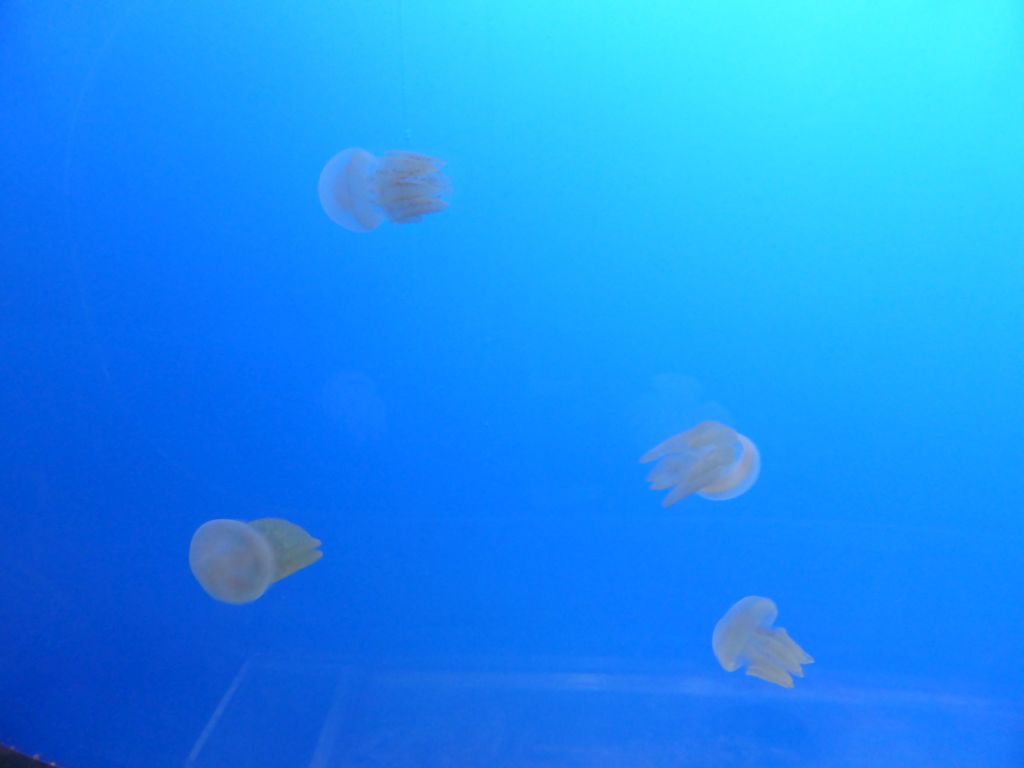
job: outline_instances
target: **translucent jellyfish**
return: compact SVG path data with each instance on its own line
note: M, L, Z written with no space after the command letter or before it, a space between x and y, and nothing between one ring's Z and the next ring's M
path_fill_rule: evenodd
M733 672L742 666L746 666L746 674L788 688L794 687L791 675L803 677L802 665L813 663L813 659L791 639L784 629L771 627L777 616L777 607L771 599L749 595L735 603L715 626L712 639L713 651L721 666L728 672Z
M361 148L348 148L331 158L321 172L318 187L319 200L327 215L336 223L354 232L368 232L377 228L385 219L397 223L416 222L424 216L445 209L448 203L440 198L451 190L448 180L440 171L443 163L436 159L412 152L391 151L378 158Z
M323 403L328 416L339 424L350 438L359 444L380 442L387 432L387 410L385 402L379 395L372 379L365 374L357 371L350 371L337 374L328 381L323 390Z
M695 493L709 500L728 500L743 494L753 486L760 472L760 457L756 446L746 437L719 422L705 421L687 431L666 440L653 448L641 457L641 463L658 462L647 477L652 490L672 489L662 502L662 507L668 507Z
M189 562L193 575L208 594L219 601L234 604L251 603L264 594L270 585L314 563L322 557L320 542L300 527L283 519L265 518L249 522L221 519L207 521L195 531L190 545Z

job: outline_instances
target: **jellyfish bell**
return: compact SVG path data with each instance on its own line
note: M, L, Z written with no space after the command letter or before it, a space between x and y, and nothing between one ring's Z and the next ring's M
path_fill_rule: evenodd
M736 451L736 458L722 474L719 480L698 490L697 495L709 500L721 501L735 498L741 495L751 488L758 478L761 464L759 452L755 444L746 436L736 433L735 437L738 445Z
M348 148L331 158L324 167L319 178L318 189L319 200L326 214L336 223L354 232L370 232L383 222L383 215L371 201L371 172L377 160L369 153L359 148Z
M758 627L770 627L777 617L777 607L771 599L754 596L748 596L736 602L717 623L713 631L712 642L713 651L723 669L729 672L736 671L741 665L743 652L750 636Z
M331 158L323 168L318 183L319 200L326 214L336 223L354 232L371 232L386 220L396 223L416 222L428 214L444 210L448 203L441 198L450 191L449 180L439 171L443 164L440 160L417 153L390 150L378 158L361 148L348 148Z
M260 598L272 584L314 563L321 558L320 542L300 527L285 520L274 518L266 518L247 522L224 519L211 520L200 526L193 535L189 552L189 565L197 581L210 596L222 602L239 605L252 602Z

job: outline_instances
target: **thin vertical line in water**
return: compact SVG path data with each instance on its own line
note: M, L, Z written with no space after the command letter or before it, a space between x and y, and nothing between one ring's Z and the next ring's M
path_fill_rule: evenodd
M95 353L100 370L108 387L114 385L104 348L98 322L88 299L88 293L79 256L79 244L75 242L70 245L70 261L79 300L79 304L84 320L84 325Z
M70 195L70 179L74 145L76 141L81 110L87 98L93 90L100 66L108 56L113 43L119 36L131 17L151 8L157 0L150 0L142 6L134 9L129 8L120 13L97 50L88 68L74 103L64 146L64 156L61 189L65 196Z
M70 193L70 178L72 162L72 150L75 143L80 113L87 96L92 89L95 81L100 62L104 59L115 38L117 37L124 22L123 15L105 38L85 75L84 82L78 92L74 105L64 147L64 157L61 190L66 198Z
M403 136L406 142L411 142L411 132L409 124L408 113L407 87L406 83L407 79L405 48L404 5L403 0L396 0L397 32L399 51L399 69L400 87L401 117L403 128Z
M150 11L159 6L163 0L146 0L137 6L127 4L115 18L102 42L95 50L73 104L63 150L63 165L60 183L61 203L69 213L62 217L69 242L68 261L77 293L83 326L93 350L100 373L114 403L128 419L128 423L136 423L122 393L116 384L101 325L90 299L90 292L81 256L82 249L78 236L79 218L70 212L77 193L73 188L72 179L82 110L95 90L101 68L108 58L115 43L122 35L128 25L138 19L142 13ZM152 440L145 443L168 464L182 471L192 480L196 479L192 471L170 456ZM227 498L235 498L236 494L219 486L209 486Z
M74 102L64 144L62 170L60 187L63 205L70 207L74 197L71 180L74 153L81 113L87 99L94 89L101 64L107 59L114 42L120 35L133 14L129 8L119 14L92 58ZM108 385L113 383L106 357L103 351L102 338L88 299L88 294L79 256L79 242L75 237L71 246L70 259L80 305L86 326L90 332L90 338L95 348L101 371ZM133 10L136 14L153 6L157 0L150 0L141 7ZM63 220L71 222L69 236L73 236L76 219L69 215Z

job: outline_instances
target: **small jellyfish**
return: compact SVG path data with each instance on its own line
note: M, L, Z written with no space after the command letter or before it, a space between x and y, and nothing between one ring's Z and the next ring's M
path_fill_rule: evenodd
M264 518L248 522L224 519L211 520L199 527L193 535L189 552L189 562L193 575L208 594L219 601L234 604L254 602L274 583L314 563L322 557L320 542L300 527L283 519Z
M440 171L443 162L424 155L401 151L389 151L379 158L360 148L348 148L331 158L324 167L319 178L318 191L320 202L326 214L336 223L354 232L368 232L377 228L385 219L397 223L416 222L425 215L441 211L449 205L440 197L451 191L448 180Z
M802 665L813 663L813 659L791 639L783 628L771 628L778 612L775 603L768 598L748 596L735 603L715 626L712 638L713 651L722 668L729 672L733 672L742 666L746 666L746 674L788 688L794 687L791 675L803 677Z
M672 489L662 502L662 507L668 507L695 493L709 500L728 500L745 493L755 482L760 472L760 457L756 446L746 437L719 422L705 421L687 431L666 440L653 448L641 457L640 463L658 462L647 477L652 490Z
M364 373L353 371L338 373L328 381L323 390L323 404L328 416L342 427L345 433L354 441L360 444L381 442L387 431L387 410L385 402L378 393L374 381Z

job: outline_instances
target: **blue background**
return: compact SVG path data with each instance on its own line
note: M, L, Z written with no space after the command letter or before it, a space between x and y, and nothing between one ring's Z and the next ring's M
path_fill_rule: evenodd
M407 0L265 3L5 1L0 13L0 739L73 768L181 765L240 666L255 654L405 668L457 667L469 659L518 670L555 658L558 669L657 667L766 696L763 682L724 675L709 650L713 623L742 595L768 595L780 605L780 622L817 660L795 689L763 706L786 708L786 694L857 690L937 691L997 708L965 753L955 726L905 733L922 765L1024 765L1022 437L1024 430L1024 10L1015 2L653 0L646 2ZM324 162L343 147L409 148L445 159L454 190L448 212L358 237L331 224L318 205L315 183ZM207 518L287 516L323 540L324 559L244 609L217 604L202 592L186 567L189 536ZM662 511L636 458L656 441L689 427L711 400L762 449L763 474L751 493L726 504L693 499ZM828 751L830 735L809 715L751 736L760 765L860 765ZM308 737L285 733L282 752L308 765ZM694 765L747 765L746 757L722 752ZM724 744L735 720L703 724ZM866 699L862 717L885 721Z

